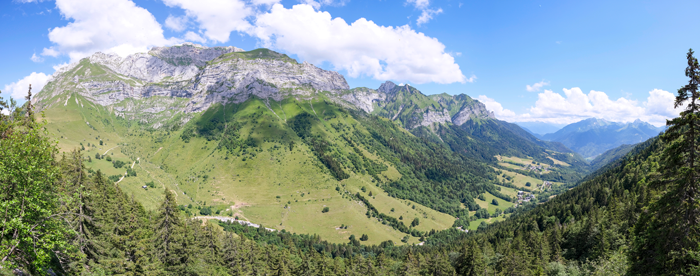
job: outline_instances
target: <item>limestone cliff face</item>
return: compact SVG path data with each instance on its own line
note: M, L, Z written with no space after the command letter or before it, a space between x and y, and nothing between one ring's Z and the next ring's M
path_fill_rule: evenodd
M285 55L265 49L247 51L234 47L205 47L195 44L187 43L179 46L154 48L147 53L134 54L123 58L116 55L98 53L58 70L49 83L33 100L39 109L66 101L72 94L79 94L95 104L110 107L117 115L139 120L157 127L178 113L189 114L203 111L216 103L241 103L252 97L277 101L287 98L308 99L322 92L333 100L347 106L399 121L406 129L449 123L460 125L473 118L494 118L493 113L486 110L483 104L465 95L452 96L445 94L428 96L408 85L397 85L389 81L382 84L378 89L362 88L350 89L344 77L337 72L324 70L306 62L299 63Z
M155 48L147 53L134 54L123 58L116 55L98 53L55 72L52 81L34 98L39 107L47 107L60 101L50 99L66 94L77 93L100 105L113 107L117 114L140 118L145 113L158 113L168 109L173 113L181 112L186 114L205 110L214 103L242 102L253 96L265 99L281 100L286 97L309 97L321 91L327 91L336 94L349 88L343 76L336 72L324 70L307 63L300 64L285 55L262 49L246 52L236 47L217 47L209 48L187 43L179 46ZM132 100L148 102L149 106L156 104L157 108L144 108L143 104L134 103ZM179 101L164 100L170 98L183 99ZM160 100L153 101L154 96Z
M480 102L476 102L478 103L471 106L460 109L460 111L451 118L452 123L456 125L461 125L473 118L479 118L484 119L488 118L491 119L495 119L495 116L493 112L486 109L485 105Z
M461 125L472 119L495 119L493 112L487 110L484 104L465 95L453 95L443 94L426 96L416 89L407 85L398 85L388 80L375 90L367 88L353 88L350 93L343 95L342 99L367 112L379 115L394 120L399 120L405 128L412 129L423 126L431 127L435 124L451 123L457 125Z

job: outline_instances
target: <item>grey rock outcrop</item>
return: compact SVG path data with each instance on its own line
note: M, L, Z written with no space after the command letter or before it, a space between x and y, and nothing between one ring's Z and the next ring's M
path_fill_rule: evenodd
M449 123L460 125L473 118L494 118L493 113L488 111L483 104L464 95L451 96L444 93L438 97L427 96L409 85L399 86L388 80L377 89L363 88L350 89L344 77L337 72L324 70L306 62L299 63L285 55L264 49L246 52L236 47L208 47L187 43L179 46L154 48L147 53L134 54L123 58L113 54L97 53L76 63L61 68L52 77L52 81L33 99L39 108L44 108L68 99L72 93L78 93L93 103L108 107L117 115L147 123L155 127L160 126L177 113L188 114L204 111L215 103L241 103L253 97L277 101L287 98L308 99L323 91L331 100L348 107L355 108L395 120L400 120L407 129ZM192 115L188 115L180 119L185 123Z
M144 113L180 112L187 113L199 112L205 110L214 103L242 102L254 96L265 99L281 100L287 97L310 97L319 92L326 91L336 94L348 90L349 86L342 75L336 72L324 70L305 62L300 64L284 55L262 49L246 56L242 49L231 47L218 47L210 48L188 43L179 46L155 48L147 53L135 54L122 58L116 55L96 53L78 63L67 66L56 72L51 83L36 98L37 102L69 92L78 93L95 103L104 106L112 106L118 115L141 118ZM147 100L151 104L159 104L158 108L144 108L140 105L125 100ZM187 101L175 101L161 100L170 98L181 98ZM154 97L161 99L159 103L150 99ZM243 53L240 55L226 55L232 53ZM52 104L47 102L44 106Z
M486 109L485 105L482 103L477 101L478 103L471 106L460 109L460 111L451 118L452 123L456 125L462 125L473 117L478 118L487 119L495 119L495 116L493 112Z

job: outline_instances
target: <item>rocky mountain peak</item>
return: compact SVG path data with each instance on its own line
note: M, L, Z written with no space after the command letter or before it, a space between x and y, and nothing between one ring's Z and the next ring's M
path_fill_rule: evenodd
M390 81L387 81L380 85L380 86L378 90L377 91L385 94L389 94L397 85L394 83Z
M337 72L324 70L307 62L299 63L286 55L263 48L249 51L234 47L207 47L190 43L168 47L155 47L148 52L131 55L123 58L114 54L97 53L56 73L53 80L36 96L41 105L45 107L63 102L73 93L78 93L91 102L104 106L109 106L117 115L138 119L157 127L179 113L184 114L183 123L192 117L191 113L204 111L215 103L241 103L252 97L277 101L287 98L306 99L317 96L321 91L327 97L370 113L401 121L403 126L410 130L421 126L433 127L435 123L442 124L450 123L461 125L469 120L495 118L482 104L465 95L452 96L447 94L427 96L417 89L408 85L400 86L390 81L383 82L378 89L362 88L350 89L344 77Z
M204 66L208 62L224 54L235 52L244 52L244 50L233 46L223 47L205 47L197 44L189 43L184 43L184 44L168 47L154 47L147 53L149 54L174 65L186 65L193 64L197 66Z

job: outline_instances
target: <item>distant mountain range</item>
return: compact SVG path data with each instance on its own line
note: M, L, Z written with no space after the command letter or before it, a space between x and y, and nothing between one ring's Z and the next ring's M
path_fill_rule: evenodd
M515 122L513 123L521 127L535 136L539 138L543 135L550 133L553 133L561 129L567 125L565 124L557 124L541 122Z
M665 130L665 127L657 127L645 122L639 120L629 123L623 123L611 122L603 119L589 118L566 126L556 132L538 136L542 140L559 142L586 158L591 159L611 149L616 148L624 144L631 145L639 143L656 136Z

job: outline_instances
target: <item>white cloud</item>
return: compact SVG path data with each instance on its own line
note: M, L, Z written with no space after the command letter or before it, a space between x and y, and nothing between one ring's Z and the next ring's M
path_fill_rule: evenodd
M43 56L49 56L56 57L61 54L60 53L52 47L49 48L44 48L41 54Z
M56 7L70 23L50 30L49 38L55 45L43 49L42 56L68 55L71 63L98 51L123 55L146 51L152 46L165 46L188 41L200 43L211 42L222 43L228 41L232 32L250 35L259 39L262 46L297 55L301 59L317 64L326 62L337 70L346 70L349 77L367 76L380 80L408 81L419 84L430 82L442 83L475 82L476 76L465 77L451 55L445 51L445 45L436 39L414 30L409 26L380 26L364 18L348 23L341 18L332 18L328 12L317 11L310 5L300 4L288 9L279 4L277 0L163 0L167 6L183 8L185 15L181 17L169 16L164 24L167 28L185 32L181 39L164 38L162 27L151 13L145 9L137 6L130 0L56 0ZM344 5L344 0L317 0L318 5ZM429 1L415 0L413 4L417 7L429 7ZM194 26L194 31L185 31Z
M484 95L481 95L476 98L485 105L488 110L493 111L495 116L499 119L508 121L513 120L516 116L515 112L508 109L503 108L501 104L495 101L495 100Z
M498 111L503 108L497 103L490 103L487 108L495 112L497 118L509 121L536 121L560 124L568 124L589 118L600 118L616 122L630 122L638 119L657 126L665 125L666 120L678 116L682 109L673 109L675 97L672 93L657 89L650 91L646 101L642 103L622 97L613 100L604 92L592 90L586 95L579 87L569 89L563 89L563 95L550 90L546 90L538 95L538 100L527 112L516 116L503 111L500 117Z
M532 85L526 85L526 90L529 92L533 92L540 91L540 89L544 86L548 86L550 83L547 81L543 81L536 83L531 86Z
M433 16L437 15L443 12L442 8L434 9L429 8L430 4L430 0L407 0L405 4L411 4L415 6L415 8L421 10L421 14L418 18L416 22L418 26L424 24L433 19Z
M432 19L434 15L436 15L441 13L444 11L440 8L436 10L432 9L426 9L422 10L422 12L420 16L417 20L417 25L421 25L426 23Z
M193 42L205 43L207 40L198 34L190 31L185 34L184 39L188 41Z
M36 53L34 53L30 59L32 61L36 63L39 63L44 61L45 60L41 57L36 55Z
M233 31L246 32L252 28L251 24L247 21L247 18L254 15L254 10L244 2L239 0L163 0L165 4L171 7L179 7L185 10L188 17L192 17L199 24L199 28L203 30L206 37L211 40L222 43L229 41L230 33Z
M338 1L334 0L301 0L298 2L312 6L313 8L318 10L321 6L344 6L346 2L346 0L342 0ZM256 2L258 1L253 1Z
M407 0L408 5L409 4L413 4L416 8L420 9L424 9L428 7L430 3L430 1L428 0Z
M260 39L265 46L280 49L294 54L312 63L328 62L338 69L345 69L350 77L369 76L379 80L408 81L419 84L429 82L444 83L463 82L467 81L453 57L445 52L445 46L436 39L415 31L408 26L391 27L379 26L371 21L361 18L349 25L341 18L332 18L328 12L316 11L311 6L302 4L296 5L289 10L278 4L273 6L270 12L259 15L255 22L255 29L250 33Z
M251 2L255 5L270 5L270 6L278 3L282 1L280 0L252 0Z
M179 41L164 38L161 26L150 12L143 8L136 6L131 0L103 0L99 1L87 0L56 0L56 6L65 18L72 21L65 26L52 29L49 33L49 40L56 44L55 47L43 50L45 55L53 55L57 52L68 55L73 62L99 51L118 54L122 56L139 52L146 52L150 47L173 44Z
M0 113L4 115L9 115L9 109L2 109L1 111L0 109Z
M166 18L165 22L165 26L170 29L174 31L179 32L184 31L187 27L189 20L186 16L177 17L172 15L170 15Z
M6 93L10 93L11 97L17 100L21 100L25 98L27 94L30 83L32 86L32 94L35 95L38 93L51 78L51 76L43 73L39 73L33 72L28 76L24 77L24 78L5 86L3 91Z

